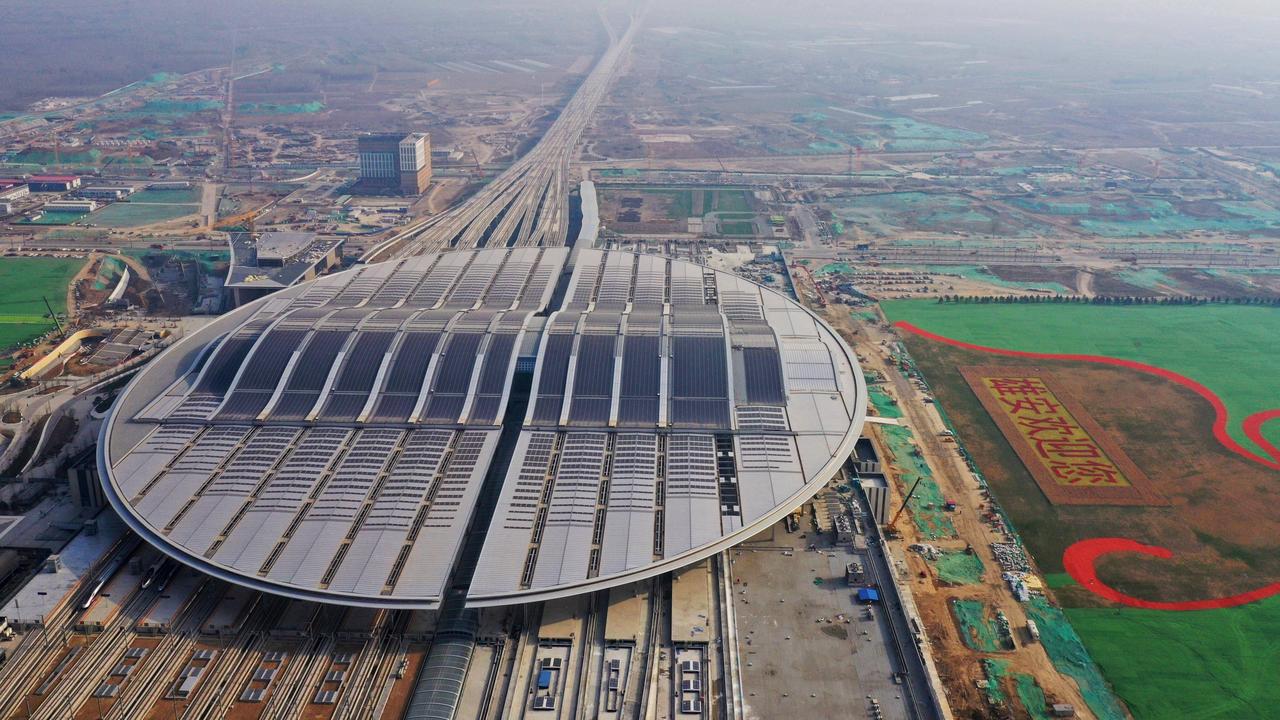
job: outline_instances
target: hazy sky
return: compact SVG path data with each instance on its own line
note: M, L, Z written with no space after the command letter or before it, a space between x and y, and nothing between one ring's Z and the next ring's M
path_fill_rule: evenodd
M406 42L417 49L450 53L461 47L520 48L523 33L539 33L564 46L594 53L598 40L594 12L599 0L319 0L51 0L30 2L9 3L0 30L0 47L5 47L12 66L0 94L0 110L13 110L46 95L100 93L160 71L182 72L223 64L230 55L230 27L241 28L238 41L260 53L294 53L312 46L319 52L332 52L332 47L402 52ZM1280 82L1280 0L683 0L652 0L649 25L692 26L731 38L745 31L773 35L783 42L815 37L956 42L1006 61L1002 71L1016 72L1018 63L1055 66L1058 75L1199 78L1215 82ZM602 0L616 18L639 0Z

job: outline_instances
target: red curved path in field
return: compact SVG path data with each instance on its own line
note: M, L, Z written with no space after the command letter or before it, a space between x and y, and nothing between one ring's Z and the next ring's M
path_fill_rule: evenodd
M1258 601L1280 593L1280 583L1275 583L1233 596L1193 601L1168 602L1144 600L1123 593L1109 586L1098 577L1096 569L1096 559L1108 554L1120 552L1139 553L1163 559L1173 558L1173 553L1169 549L1122 538L1094 538L1073 543L1064 553L1063 560L1066 571L1083 587L1108 600L1137 608L1171 611L1183 611L1230 608Z
M1208 401L1215 411L1213 430L1215 438L1227 449L1248 460L1280 471L1280 449L1263 436L1262 429L1266 423L1280 418L1280 408L1254 413L1243 420L1241 428L1246 437L1266 454L1260 454L1243 446L1228 433L1228 410L1218 395L1197 381L1164 368L1135 361L1099 355L1031 352L989 347L966 342L934 333L907 322L901 321L894 324L900 330L955 347L1001 356L1036 359L1086 362L1130 369L1160 377L1189 389ZM1065 551L1063 560L1066 571L1082 586L1103 598L1129 606L1148 609L1180 611L1229 608L1257 601L1280 593L1280 583L1275 583L1233 596L1195 601L1165 602L1145 600L1124 594L1103 582L1097 575L1096 562L1103 555L1120 552L1134 552L1164 559L1173 558L1173 553L1169 549L1122 538L1094 538L1075 543Z
M894 324L899 329L932 340L960 348L1002 356L1037 359L1087 362L1130 369L1160 377L1192 390L1211 404L1215 412L1213 431L1216 439L1228 449L1246 459L1280 471L1280 450L1262 435L1262 427L1267 422L1280 417L1280 408L1259 412L1249 416L1242 422L1242 429L1247 437L1265 452L1269 457L1258 454L1244 447L1227 432L1228 413L1224 403L1217 394L1198 382L1178 373L1156 366L1135 361L1097 355L1052 353L1042 353L996 348L969 343L928 331L907 322L900 321Z

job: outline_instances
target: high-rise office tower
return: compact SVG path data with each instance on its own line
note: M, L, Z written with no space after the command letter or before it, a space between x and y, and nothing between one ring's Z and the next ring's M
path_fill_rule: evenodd
M419 195L425 191L431 176L431 160L430 135L426 133L413 133L406 135L363 135L358 138L358 149L361 186L372 188L396 188L404 195Z

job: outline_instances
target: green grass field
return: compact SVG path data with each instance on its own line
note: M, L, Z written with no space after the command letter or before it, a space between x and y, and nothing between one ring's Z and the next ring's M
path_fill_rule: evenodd
M1110 682L1116 687L1137 719L1164 718L1183 720L1225 720L1274 717L1280 704L1280 683L1275 683L1274 672L1280 665L1280 647L1273 640L1280 632L1280 598L1275 597L1254 604L1232 609L1177 613L1136 609L1067 608L1066 614Z
M95 213L88 218L87 222L106 227L127 228L167 221L193 214L199 210L199 205L189 204L131 203L115 203Z
M925 300L886 301L882 306L891 321L907 321L932 332L985 346L1034 352L1096 354L1142 362L1172 370L1204 384L1224 401L1230 414L1229 429L1234 438L1251 448L1238 423L1248 415L1280 405L1280 309L1234 305L1182 306L1114 306L1027 304L954 305ZM1273 423L1263 428L1266 438L1280 444L1280 428Z
M749 197L748 191L744 190L733 190L724 189L716 191L717 198L715 210L723 212L747 212L752 209Z
M755 235L755 224L751 222L733 221L731 222L720 222L720 228L721 234L728 236L751 236Z
M938 352L939 344L911 339L912 351L951 416L966 418L961 438L975 446L989 446L980 463L1005 511L1035 556L1064 607L1065 616L1107 681L1138 720L1221 720L1278 716L1280 686L1273 678L1280 651L1272 640L1280 631L1280 597L1225 610L1174 612L1103 606L1060 571L1062 547L1081 537L1115 535L1140 537L1159 526L1160 508L1053 508L1043 501L1003 439L990 444L977 436L1000 437L983 412L946 361L956 354ZM1245 415L1280 405L1280 309L1229 305L1120 307L1081 305L957 305L923 301L884 302L883 308L890 321L906 320L933 332L980 345L1036 352L1098 354L1153 364L1186 375L1218 393L1230 411L1232 436L1252 448L1237 426ZM1085 685L1095 713L1116 716L1093 706L1104 703L1103 683L1082 651L1076 652L1064 641L1056 651L1044 640L1052 658ZM1261 570L1239 581L1237 593L1278 579ZM1057 610L1044 604L1035 609L1043 633ZM1134 593L1156 599L1178 577ZM1179 442L1153 430L1157 443ZM974 354L957 351L965 362L979 362ZM1280 436L1273 422L1266 436L1274 441ZM1191 427L1206 427L1211 418L1202 416ZM1200 542L1214 544L1215 538L1197 533ZM1130 454L1141 454L1145 448L1128 446Z
M691 190L647 188L641 191L643 194L652 195L666 196L671 198L671 203L667 209L667 218L673 220L685 220L693 214L693 198Z
M79 258L0 257L0 287L5 289L0 296L0 351L7 351L44 333L54 325L48 317L42 297L46 297L56 313L66 313L66 287L86 261Z
M167 190L141 190L128 198L131 203L147 204L152 203L175 204L188 204L201 202L202 190L199 186Z

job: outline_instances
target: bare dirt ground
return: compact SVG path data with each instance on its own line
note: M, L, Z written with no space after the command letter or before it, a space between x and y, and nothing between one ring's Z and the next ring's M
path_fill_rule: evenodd
M409 701L420 667L425 660L426 652L426 646L422 644L415 644L410 646L406 653L407 662L403 677L393 685L388 697L384 712L386 717L399 717L403 715Z
M1156 297L1160 295L1159 291L1132 284L1121 279L1117 274L1110 272L1096 272L1094 276L1093 286L1096 294L1141 297Z
M66 290L66 302L67 314L69 318L74 318L78 313L78 306L75 299L75 288L84 280L91 279L96 271L98 262L101 258L96 254L91 254L88 258L85 263L69 283Z
M1017 520L1020 533L1046 572L1060 572L1062 551L1071 543L1090 537L1136 537L1174 550L1175 558L1166 561L1128 555L1105 560L1100 566L1104 577L1115 587L1140 597L1172 601L1218 596L1256 585L1256 578L1280 576L1280 559L1274 554L1275 538L1280 536L1280 518L1274 512L1274 474L1227 451L1212 435L1213 410L1204 399L1170 382L1128 370L1071 363L1031 362L1002 357L1001 364L1037 365L1050 369L1065 390L1077 399L1150 478L1155 489L1170 501L1170 507L1057 507L1050 505L955 369L968 363L989 361L989 357L910 337L906 342L977 463L984 470L1001 505ZM1080 590L1064 589L1059 593L1072 593L1073 604L1091 604L1092 597Z
M677 191L670 193L661 193L634 191L622 191L610 189L602 194L600 216L616 231L628 234L687 232L687 223L681 212L674 208ZM696 206L692 214L696 217L702 216L702 192L693 192L692 196ZM672 218L672 213L678 217Z
M1022 282L1031 282L1056 283L1079 292L1083 292L1078 286L1078 277L1077 272L1074 268L1063 266L998 265L992 265L989 269L995 275L1004 280Z
M460 199L471 191L472 185L465 180L458 178L440 178L433 181L431 186L424 198L427 211L432 214L442 212L457 203Z
M1190 290L1191 294L1206 296L1220 295L1234 297L1241 297L1264 296L1268 294L1264 289L1251 287L1243 282L1213 274L1202 270L1190 269L1172 269L1168 271L1169 276Z
M955 450L955 446L940 439L945 427L933 406L925 403L919 390L888 362L882 344L893 336L880 326L857 322L844 306L831 306L824 316L858 352L864 370L877 371L890 381L882 386L895 397L905 417L899 422L910 427L945 497L957 503L957 510L948 516L958 532L956 539L922 540L912 522L905 517L897 524L903 538L890 544L895 556L906 558L906 576L932 646L933 655L956 718L997 718L1010 710L993 708L978 684L985 681L981 662L985 657L1009 661L1009 672L1026 673L1034 676L1051 702L1070 702L1078 708L1086 707L1075 683L1055 669L1041 645L1025 643L1026 612L1000 577L1001 570L990 554L989 544L1008 540L983 520L982 514L989 502ZM977 652L964 643L949 606L953 599L976 599L992 610L1002 610L1010 621L1019 645L1014 651L993 653ZM970 544L984 563L982 583L974 585L953 585L939 580L933 566L907 546L916 542L928 542L941 550L962 551ZM893 496L891 508L901 507L902 485L892 467L887 469ZM1010 685L1002 688L1006 698L1017 698ZM1026 717L1025 712L1007 717Z

